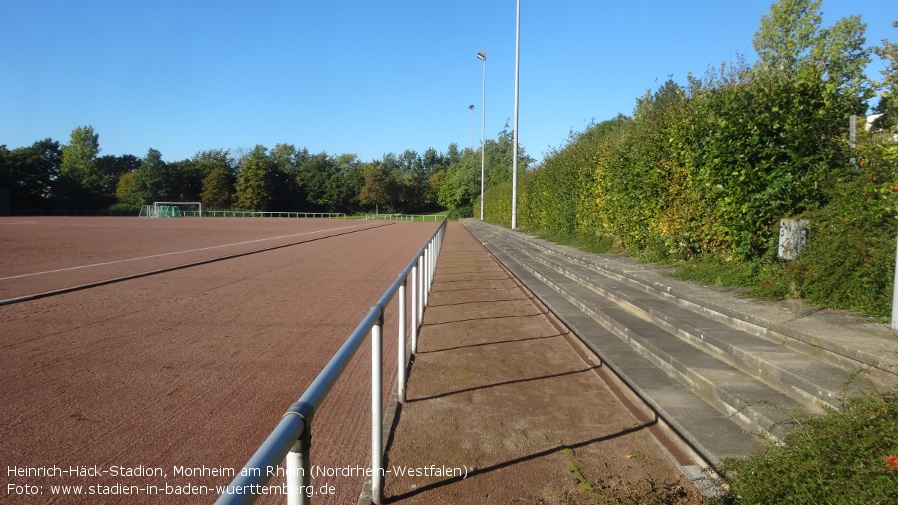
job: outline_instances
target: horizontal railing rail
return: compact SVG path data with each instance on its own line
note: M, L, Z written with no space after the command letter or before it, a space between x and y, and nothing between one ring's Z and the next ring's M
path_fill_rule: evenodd
M202 210L202 217L269 217L292 218L346 218L346 213L314 212L287 212L265 211L218 210ZM182 215L195 217L198 211L185 211Z
M447 218L447 215L428 215L406 214L366 214L366 219L373 220L407 221L420 221L424 222L426 221L435 222L443 220Z
M447 223L445 219L347 339L298 400L286 412L277 425L215 503L221 505L249 504L255 502L269 482L271 473L266 470L285 463L287 504L311 504L311 493L303 491L311 489L311 474L310 449L314 416L332 388L369 333L372 341L371 450L371 493L373 502L380 505L383 494L383 355L383 329L386 307L396 296L398 303L398 329L397 396L400 402L405 402L407 329L406 320L409 315L412 323L408 336L412 354L417 352L418 329L421 323ZM406 286L411 280L410 315L406 310Z
M137 216L139 213L139 209L133 210L86 209L4 209L0 211L0 216L32 217L43 216L82 216L107 216L118 217Z
M322 212L287 212L265 211L217 210L204 210L200 211L193 210L184 210L180 211L182 217L271 217L294 218L337 218L344 219L348 216L344 213ZM139 216L139 210L80 209L10 209L8 210L0 210L0 216L17 216L21 217L34 216L121 216ZM430 221L438 221L438 218Z

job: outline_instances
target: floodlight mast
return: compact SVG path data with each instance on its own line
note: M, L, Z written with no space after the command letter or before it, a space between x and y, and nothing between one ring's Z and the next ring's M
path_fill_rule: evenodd
M485 79L486 59L487 55L486 51L481 51L477 53L477 58L483 61L483 81L482 104L482 130L481 153L481 187L480 220L484 220L484 200L485 178Z
M519 106L519 73L520 51L520 0L517 1L516 18L515 84L514 97L514 120L513 153L512 196L511 230L517 229L517 186L519 147L519 122L518 118Z

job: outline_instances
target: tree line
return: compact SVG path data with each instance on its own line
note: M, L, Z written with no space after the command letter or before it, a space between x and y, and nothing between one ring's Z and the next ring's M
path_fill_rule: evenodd
M107 209L130 212L155 201L200 201L207 209L236 209L262 211L416 213L447 209L463 216L470 215L474 200L480 193L481 150L460 149L453 142L444 153L429 147L422 155L413 150L383 155L382 159L364 162L354 154L314 153L291 144L276 144L272 149L259 144L250 150L234 153L226 149L205 150L181 161L165 161L161 152L151 147L142 159L132 155L100 155L99 134L90 125L74 128L66 145L47 137L29 146L12 149L0 144L0 189L9 189L11 209ZM512 135L506 126L495 140L486 140L484 148L488 184L497 184L510 179L512 163Z

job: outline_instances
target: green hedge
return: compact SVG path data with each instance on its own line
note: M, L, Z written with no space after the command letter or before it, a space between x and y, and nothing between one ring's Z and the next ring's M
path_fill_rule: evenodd
M882 314L889 312L894 265L898 166L898 145L887 138L874 141L861 134L859 151L850 152L846 126L858 100L820 82L747 71L736 76L692 83L688 90L671 81L638 100L633 117L620 116L591 126L548 155L537 169L519 174L518 225L552 235L579 235L613 245L613 249L652 259L717 257L728 262L763 264L748 269L781 279L777 288L769 291L801 296L816 304ZM813 231L806 251L798 262L789 266L776 258L780 218L811 218ZM508 225L511 218L511 184L505 183L486 189L485 219ZM851 163L851 157L859 158L862 168Z

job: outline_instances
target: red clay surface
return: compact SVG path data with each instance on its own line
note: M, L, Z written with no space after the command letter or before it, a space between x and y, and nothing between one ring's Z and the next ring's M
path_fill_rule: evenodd
M0 300L257 249L300 242L293 246L0 307L0 461L6 470L0 501L15 503L211 503L217 496L214 490L194 489L191 496L166 495L166 486L228 485L230 476L174 476L176 466L240 470L287 409L300 395L436 228L437 223L391 223L339 220L71 218L0 218ZM370 456L370 344L365 344L315 417L312 463L327 469L366 467ZM348 503L356 500L364 478L313 478L314 486L331 485L336 495L315 498L318 503ZM384 336L385 382L391 385L395 377L395 301L389 308ZM94 469L161 469L159 476L79 476L71 467ZM87 495L93 486L134 486L139 495ZM84 485L80 498L53 493L51 486ZM202 250L142 259L136 258L195 249ZM259 502L282 502L279 496ZM37 490L40 496L17 494ZM93 491L125 491L95 487ZM55 475L36 477L41 470Z
M0 300L50 291L212 259L330 237L388 225L390 223L353 220L294 220L250 218L168 219L100 218L0 218Z

